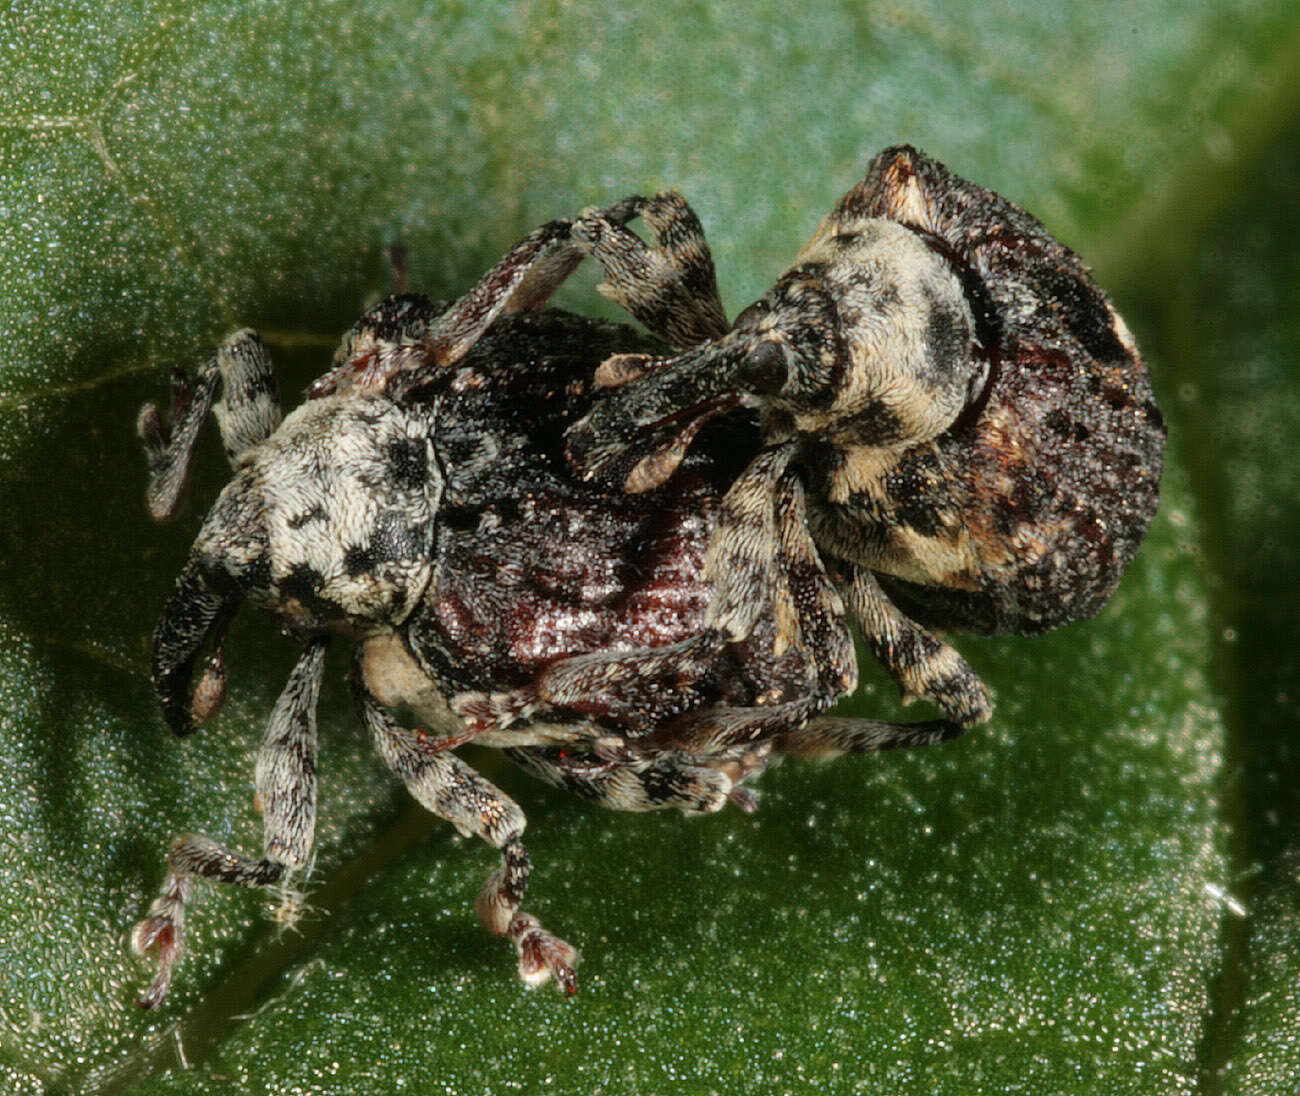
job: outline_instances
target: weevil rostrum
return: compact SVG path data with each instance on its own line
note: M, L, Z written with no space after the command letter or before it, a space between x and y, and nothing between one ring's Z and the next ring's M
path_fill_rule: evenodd
M160 520L177 513L202 422L214 412L234 474L206 518L154 635L153 680L167 723L182 736L215 713L226 690L221 639L243 600L270 613L302 649L265 732L254 775L265 828L261 858L192 834L175 839L162 892L131 937L136 951L158 953L157 973L141 1005L164 999L181 951L186 908L198 880L283 888L287 908L312 860L316 806L316 700L331 637L353 641L352 695L377 753L425 808L502 850L476 904L480 921L515 945L523 981L574 990L577 951L520 908L530 871L522 810L454 753L466 741L494 747L539 777L612 809L707 812L756 802L746 783L776 760L939 743L990 717L990 695L971 667L929 629L1037 632L1095 613L1114 589L1156 509L1164 429L1131 334L1080 262L1027 213L906 147L882 152L771 291L728 323L698 217L676 193L633 198L537 229L449 307L409 294L382 301L356 323L302 405L282 421L267 350L251 330L232 335L195 379L176 382L168 421L147 405L138 422L150 461L149 509ZM941 718L902 724L824 714L857 683L851 624L906 694L933 702ZM542 307L585 255L603 264L602 288L650 333ZM413 712L422 728L405 730L391 710ZM649 244L627 228L638 217L651 229Z

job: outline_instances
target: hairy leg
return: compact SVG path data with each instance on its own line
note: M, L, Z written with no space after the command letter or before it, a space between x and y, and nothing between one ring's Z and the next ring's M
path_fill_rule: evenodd
M308 394L316 397L353 387L392 391L391 385L421 384L432 371L448 368L463 357L499 315L534 310L544 305L588 254L605 265L604 290L656 333L677 345L693 345L726 332L728 325L718 297L712 260L697 217L682 197L670 192L650 198L632 196L603 209L587 209L578 219L549 221L518 242L465 293L432 321L421 345L404 354L343 361L312 384ZM625 227L627 222L641 215L656 237L650 247Z
M232 462L247 448L264 440L278 427L281 416L278 393L269 355L260 337L249 328L229 336L194 378L179 370L173 374L170 410L165 423L156 406L150 402L141 409L136 428L145 446L150 473L145 498L152 518L162 521L174 518L181 508L202 426L211 410L217 419L227 457Z
M774 747L780 754L808 759L824 759L847 753L877 752L891 749L940 744L959 736L967 728L948 720L939 720L911 723L897 723L850 717L823 716L809 721L803 726L775 737Z
M316 815L316 708L327 640L319 639L310 642L300 657L272 713L258 757L256 785L263 812L264 855L259 859L227 848L202 835L185 834L176 838L167 856L168 872L159 897L153 902L146 918L136 925L131 935L132 948L138 953L158 952L158 969L150 988L138 1003L146 1009L158 1005L167 995L178 959L182 953L186 910L198 879L250 887L268 886L282 882L287 874L310 866ZM299 907L288 889L281 902L281 916L291 920Z
M713 814L731 801L749 809L752 801L739 782L765 768L771 752L766 747L742 753L729 761L703 764L702 759L668 751L658 751L646 756L633 755L609 759L552 747L530 747L505 750L507 756L515 763L546 782L610 810L638 812L673 808L687 814Z
M464 836L476 835L502 851L502 865L488 877L475 906L480 920L490 931L511 941L518 951L520 976L528 985L539 985L554 977L562 989L571 995L576 989L575 964L578 952L571 945L543 929L535 917L519 910L527 885L531 866L521 838L526 822L521 808L452 753L433 750L416 735L397 726L390 715L366 689L359 672L353 674L353 689L359 711L379 755L422 806L455 826Z
M992 713L992 703L986 687L973 669L959 654L902 613L890 602L869 570L854 566L850 578L841 585L849 612L875 656L898 683L905 697L925 699L936 705L952 720L965 728L986 721Z
M656 335L675 347L688 347L723 335L730 328L720 301L712 258L698 217L682 195L670 190L651 197L632 196L603 210L586 209L574 223L573 234L587 253L601 263L605 274L597 289L630 313ZM654 241L648 245L626 227L627 222L639 216L651 230Z
M790 635L794 612L788 590L784 589L777 560L779 541L777 530L776 494L794 452L790 445L782 445L762 450L724 495L706 555L705 574L714 583L714 594L706 615L706 627L720 631L731 643L746 640L762 615L774 610L778 624L778 648L798 643L798 634Z

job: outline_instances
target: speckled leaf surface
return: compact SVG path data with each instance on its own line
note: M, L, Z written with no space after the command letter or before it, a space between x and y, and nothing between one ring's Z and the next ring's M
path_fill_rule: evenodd
M10 4L0 17L0 1092L35 1093L1194 1093L1286 1094L1300 1071L1300 767L1296 541L1300 533L1300 227L1294 203L1300 172L1300 12L1261 0L1195 4L866 3L732 4L150 3ZM168 840L186 829L257 849L250 779L260 726L293 660L293 644L250 614L231 636L232 700L219 720L185 744L167 737L147 687L148 634L198 521L153 528L144 516L134 411L237 324L264 329L290 394L320 370L337 334L387 285L381 247L402 241L418 287L453 295L534 223L631 192L676 185L703 214L731 310L761 292L878 147L906 140L1027 206L1095 264L1145 345L1173 431L1164 506L1138 564L1101 618L1041 639L959 640L999 699L992 724L940 750L783 767L763 777L761 810L697 819L609 815L530 783L484 751L471 756L529 810L534 910L585 951L578 998L520 988L507 949L478 930L470 904L495 855L413 810L362 745L335 660L323 705L322 820L314 907L298 934L277 937L262 895L211 890L192 918L194 948L164 1009L145 1015L132 1005L148 975L126 950L126 933L155 893ZM893 690L873 671L856 710L895 713ZM195 500L209 499L224 477L216 445L204 450ZM589 277L564 294L569 307L597 308Z

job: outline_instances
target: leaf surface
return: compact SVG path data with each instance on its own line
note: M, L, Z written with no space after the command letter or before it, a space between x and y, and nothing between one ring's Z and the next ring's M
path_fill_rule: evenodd
M1300 533L1297 220L1300 13L1259 0L1226 4L806 3L794 21L783 4L403 3L87 3L16 5L0 15L0 783L0 1088L18 1093L551 1092L1281 1093L1300 1070L1297 679L1294 545ZM193 829L250 850L261 844L250 785L260 727L293 660L293 645L250 614L231 635L232 698L221 719L184 744L167 738L148 688L148 636L198 521L150 527L132 424L141 402L164 397L169 366L198 364L227 330L250 323L265 332L288 394L322 370L337 336L387 284L381 247L402 241L418 288L453 296L534 224L631 193L680 188L703 215L732 313L763 291L877 149L906 140L1028 207L1096 266L1146 348L1172 434L1162 511L1138 562L1101 618L1043 638L956 641L998 695L991 725L942 749L783 767L763 777L761 810L699 819L610 815L526 781L484 751L471 756L528 809L534 911L585 951L577 999L520 988L508 949L479 931L470 904L496 856L410 808L362 744L335 655L323 705L322 812L315 907L299 934L277 937L261 895L211 890L192 916L192 947L167 1006L147 1015L132 1006L147 978L125 941L156 889L171 835ZM193 498L199 511L225 479L216 445L205 451ZM891 687L871 668L857 712L897 713ZM562 302L596 310L589 275Z

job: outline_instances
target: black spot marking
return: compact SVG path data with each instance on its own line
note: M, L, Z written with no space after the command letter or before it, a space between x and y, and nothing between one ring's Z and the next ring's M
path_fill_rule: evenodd
M860 412L845 421L837 432L844 443L874 446L898 440L903 436L903 425L898 416L882 400L872 399Z
M1002 319L984 280L967 261L943 238L927 230L909 224L904 226L916 233L927 246L946 261L961 284L963 292L973 317L976 337L985 350L992 352L996 351L1002 339Z
M935 537L944 531L944 526L940 519L937 508L927 500L914 497L900 501L894 512L900 524L908 527L923 537Z
M372 570L377 562L372 550L367 546L354 545L349 547L344 554L344 568L349 577L353 577Z
M426 444L422 439L405 438L395 440L389 444L386 456L390 479L394 486L405 491L415 491L424 487L428 481L429 473Z
M1049 412L1044 419L1045 425L1060 437L1077 441L1085 441L1090 435L1090 431L1083 423L1075 421L1071 416L1059 407Z
M938 471L936 463L930 454L914 453L910 458L885 477L885 494L893 502L893 519L924 537L932 537L945 534L948 530L940 515L940 507L947 500L941 493L938 497L929 485Z
M1044 476L1021 467L1013 471L1013 483L1011 491L996 502L996 526L1003 535L1012 536L1020 526L1038 522L1049 511L1052 500L1052 487Z
M366 549L369 554L371 564L389 561L415 561L426 557L431 531L429 522L412 525L402 511L390 510L382 513L377 518L370 542Z
M290 572L279 584L282 593L303 600L307 598L314 598L317 592L323 584L323 576L313 568L306 564L300 563L294 566Z
M1108 406L1115 410L1123 410L1133 405L1133 399L1131 395L1126 389L1114 384L1104 383L1101 388L1101 396Z
M444 528L456 532L472 532L478 528L485 508L474 506L450 506L441 511L439 518Z
M922 371L922 378L932 383L941 383L951 378L958 369L970 362L970 333L965 316L948 302L939 300L927 286L923 291L927 311L924 338L928 368Z
M665 765L648 768L640 777L648 803L659 804L672 801L678 797L682 789L690 785L683 774Z
M324 619L335 618L343 615L341 608L335 601L320 596L319 592L324 583L323 575L307 564L300 563L295 565L287 576L280 581L278 589L282 601L295 600L315 616Z
M297 530L311 522L318 521L325 523L329 523L329 516L323 506L317 504L309 510L294 516L288 520L289 528Z
M372 410L364 407L351 408L350 413L354 421L366 427L374 427L379 425L383 420L385 412Z
M1054 301L1067 329L1079 342L1088 354L1100 361L1116 361L1129 360L1130 356L1117 334L1111 313L1099 291L1079 276L1063 268L1048 270L1043 279L1043 289L1046 296Z
M891 320L902 312L902 296L900 288L896 281L883 279L877 276L869 268L865 268L857 276L857 280L867 288L870 309L878 316Z
M262 552L257 555L245 570L240 584L242 589L249 592L258 591L269 591L272 585L271 564L269 553Z
M868 637L868 641L874 653L893 668L911 668L921 665L938 650L939 644L925 633L917 631L904 630L885 634L874 634Z
M818 493L825 493L826 486L842 472L847 459L844 449L837 445L832 445L807 435L800 440L800 464L806 469L811 483Z

